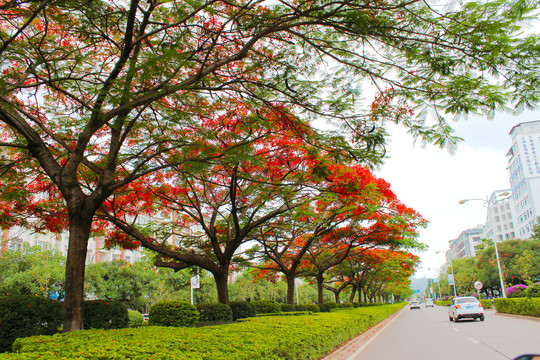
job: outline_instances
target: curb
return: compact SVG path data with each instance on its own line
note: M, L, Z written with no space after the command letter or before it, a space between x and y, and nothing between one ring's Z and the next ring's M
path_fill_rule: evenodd
M364 332L349 340L329 354L319 360L351 360L356 356L372 341L396 318L404 311L405 307L404 307L380 322L368 329Z
M501 313L497 311L496 310L495 315L509 317L511 317L526 320L540 322L540 317L537 317L522 315L513 314Z

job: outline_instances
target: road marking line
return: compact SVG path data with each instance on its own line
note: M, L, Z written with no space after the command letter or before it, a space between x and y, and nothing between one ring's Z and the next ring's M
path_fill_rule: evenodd
M481 343L477 340L471 337L467 338L472 342L476 344L480 344Z

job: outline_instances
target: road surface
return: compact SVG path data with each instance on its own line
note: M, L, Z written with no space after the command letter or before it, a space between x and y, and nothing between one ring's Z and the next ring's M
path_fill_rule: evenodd
M411 310L407 307L395 317L389 321L387 325L378 332L367 337L357 339L348 344L348 351L337 351L324 360L452 360L460 359L469 360L509 360L526 353L535 353L540 354L540 320L534 320L496 314L494 310L486 310L486 319L483 323L478 320L463 320L457 323L450 322L447 313L447 307L436 306L432 308L426 308L422 305L421 310Z

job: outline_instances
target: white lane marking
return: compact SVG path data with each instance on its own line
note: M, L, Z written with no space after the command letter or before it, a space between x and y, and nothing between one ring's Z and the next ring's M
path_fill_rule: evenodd
M480 342L475 339L471 337L467 338L472 342L476 344L480 344Z

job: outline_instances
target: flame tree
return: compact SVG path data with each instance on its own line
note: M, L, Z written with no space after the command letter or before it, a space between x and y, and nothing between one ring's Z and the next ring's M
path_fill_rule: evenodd
M286 217L282 217L260 229L255 237L260 244L259 251L263 264L256 266L261 270L260 276L273 276L277 273L283 273L288 284L287 301L293 303L295 277L300 276L314 276L318 283L319 300L322 304L324 273L340 263L353 253L378 246L396 246L411 247L419 245L414 241L417 227L423 226L425 222L418 213L400 203L386 181L377 178L367 169L360 165L331 165L331 173L326 177L327 182L315 202L296 209Z

